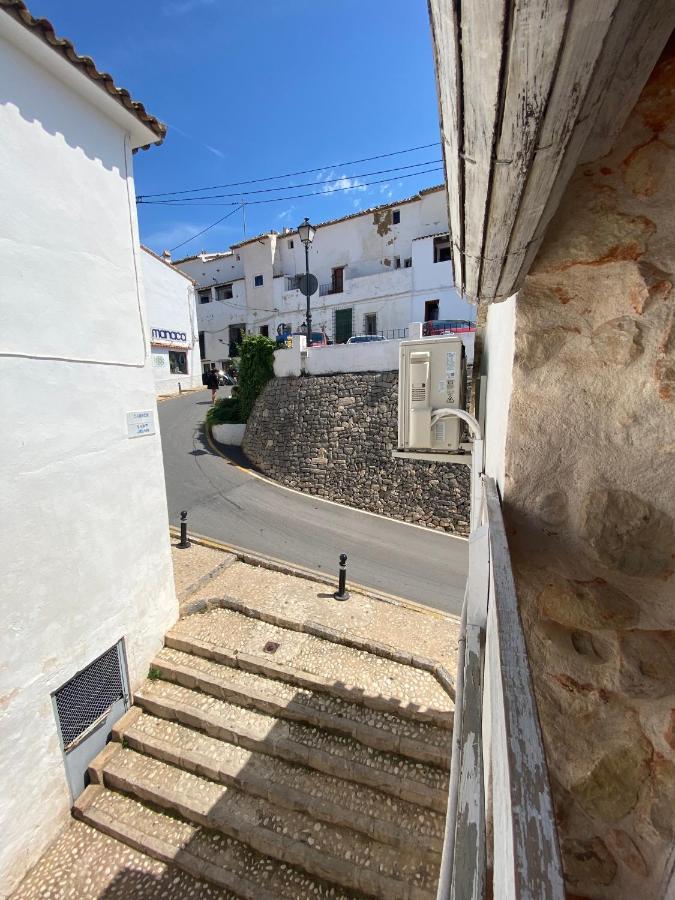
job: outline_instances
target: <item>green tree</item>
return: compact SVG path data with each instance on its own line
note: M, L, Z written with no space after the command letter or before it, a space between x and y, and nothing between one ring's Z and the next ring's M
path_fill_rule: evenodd
M256 399L270 379L274 377L274 352L277 344L272 340L261 335L246 335L242 341L238 377L238 384L233 393L238 398L242 422L247 421L253 408Z

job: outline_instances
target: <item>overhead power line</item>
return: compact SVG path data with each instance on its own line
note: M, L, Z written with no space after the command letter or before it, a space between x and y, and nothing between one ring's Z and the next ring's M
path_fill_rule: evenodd
M387 178L353 185L345 186L293 195L246 201L245 206L279 202L289 200L325 195L343 191L356 191L371 186L390 182L392 178ZM196 203L189 198L182 200L149 200L139 201L139 205L161 205L175 207L180 207L233 206L240 207L245 204L232 202L222 202L212 203L208 202ZM404 179L435 172L443 171L442 165L437 167L394 177L398 181Z
M270 193L311 186L318 186L318 181L304 183L243 191L221 194L211 194L202 196L184 197L173 200L169 199L163 200L151 200L139 199L138 203L158 203L171 204L186 203L193 200L196 205L205 205L200 201L233 197L242 197L257 194ZM442 163L442 158L441 159L427 160L418 163L365 173L354 174L338 176L327 180L335 182L345 179L349 180L369 177L381 174L394 173L424 166L435 165ZM393 175L392 179L403 176ZM352 189L349 185L346 189Z
M202 191L215 190L223 188L236 187L293 177L322 171L326 169L337 168L391 157L439 146L439 141L428 144L350 161L323 165L315 168L255 179L173 191L145 194L136 196L138 201L148 198L174 196Z
M194 239L217 225L235 213L242 206L239 203L235 208L213 223L172 248L170 248L170 253L190 242Z

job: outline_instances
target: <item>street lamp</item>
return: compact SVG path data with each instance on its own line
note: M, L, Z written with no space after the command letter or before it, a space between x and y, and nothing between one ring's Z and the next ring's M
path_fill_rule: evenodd
M314 226L309 223L309 219L305 218L303 223L297 227L299 237L304 245L305 249L306 271L305 275L306 295L306 315L307 337L307 347L311 347L311 337L312 333L310 299L311 293L309 289L310 285L309 270L309 248L314 238L316 230Z

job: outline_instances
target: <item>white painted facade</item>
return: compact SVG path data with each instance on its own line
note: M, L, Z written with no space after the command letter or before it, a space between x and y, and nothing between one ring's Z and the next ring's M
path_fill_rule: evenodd
M0 398L4 427L0 464L3 475L2 580L0 610L0 894L7 895L68 820L71 801L51 694L123 638L132 691L141 682L166 630L177 616L167 524L167 508L143 290L132 171L132 148L156 142L159 135L35 33L0 8L0 207L3 223L0 244ZM144 437L128 438L127 413L147 410L155 424Z
M147 325L151 349L152 368L156 394L164 395L202 386L202 372L195 305L195 291L193 282L188 276L146 248L141 247L141 266L147 314Z
M345 328L351 311L350 335L374 331L389 337L404 337L408 323L432 318L473 320L476 308L461 298L453 285L452 264L448 261L433 261L443 254L439 245L447 244L448 220L444 188L423 190L418 196L319 225L310 252L310 272L317 276L320 288L311 299L313 332L324 330L331 340L341 342L339 319ZM204 343L204 359L212 363L228 358L236 327L274 337L282 322L297 331L305 320L306 299L294 286L293 279L305 271L305 250L295 230L281 234L269 233L250 240L221 253L203 254L176 261L175 265L197 281L197 316Z

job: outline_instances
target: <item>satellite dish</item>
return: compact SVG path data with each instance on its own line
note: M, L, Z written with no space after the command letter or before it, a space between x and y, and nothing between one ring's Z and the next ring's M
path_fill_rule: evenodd
M298 280L298 286L302 294L307 297L311 296L318 290L318 281L315 275L311 274L302 274Z

